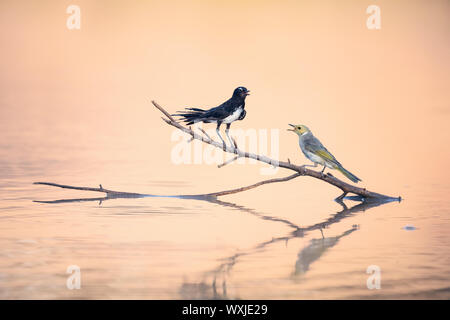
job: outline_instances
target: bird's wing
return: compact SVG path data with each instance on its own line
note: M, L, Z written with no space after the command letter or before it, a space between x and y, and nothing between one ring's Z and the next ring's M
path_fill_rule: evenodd
M306 137L305 138L305 149L310 152L319 156L325 160L337 164L335 165L341 166L341 165L337 160L323 145L318 139L311 134L310 136Z
M226 110L223 105L207 110L203 115L203 118L210 120L220 120L225 118L230 115L229 114Z
M229 116L241 105L245 105L240 101L233 100L233 98L231 98L218 106L210 109L204 112L203 116L208 119L213 120L221 120Z
M325 149L326 150L319 150L314 153L321 157L327 161L334 163L339 166L340 166L339 162L336 159L329 151Z
M202 121L207 122L220 121L231 115L236 109L240 106L244 107L245 102L230 98L219 106L206 110L198 108L186 108L186 112L176 114L176 115L184 117L190 122L195 121ZM242 120L244 116L241 113L241 118L238 120Z
M246 110L244 109L241 113L238 119L239 120L243 120L245 118L246 114Z

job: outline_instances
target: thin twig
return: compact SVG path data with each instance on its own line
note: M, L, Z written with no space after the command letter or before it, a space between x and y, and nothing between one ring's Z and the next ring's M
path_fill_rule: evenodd
M212 141L211 137L210 137L204 129L200 127L199 129L208 139Z
M99 188L85 187L78 187L69 185L65 185L47 182L34 182L33 184L41 185L45 185L57 187L66 189L79 190L88 191L101 192L105 193L109 196L113 196L115 197L120 196L127 197L144 196L143 194L135 193L125 192L110 190L103 188L101 184L100 183Z
M239 156L236 156L228 160L223 163L218 165L218 168L220 168L242 157Z
M100 188L84 187L80 187L68 185L65 185L47 182L34 182L34 184L51 186L61 188L67 189L88 191L97 192L101 192L106 193L107 197L103 198L75 199L51 201L35 201L38 202L50 203L63 202L88 201L101 199L106 200L109 198L119 198L142 197L161 197L182 198L197 199L202 200L214 198L219 196L232 194L252 189L262 185L267 184L287 181L292 179L300 175L298 172L292 175L287 177L266 180L244 187L212 193L202 194L180 195L163 195L145 194L126 192L109 190L104 188L100 185Z
M207 194L208 196L212 196L216 197L226 195L232 194L249 190L260 186L266 184L281 182L283 182L291 180L299 176L300 175L299 173L295 173L295 174L285 177L266 180L244 187L229 190L218 192Z
M152 104L162 112L169 120L173 122L177 122L169 113L156 103L156 101L152 100Z

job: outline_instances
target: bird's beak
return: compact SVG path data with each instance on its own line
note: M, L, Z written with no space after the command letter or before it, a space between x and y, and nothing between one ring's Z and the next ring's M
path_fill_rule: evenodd
M287 129L287 131L296 131L293 129ZM289 124L290 126L295 127L293 124Z
M250 90L249 90L245 92L246 97L247 96L250 95Z

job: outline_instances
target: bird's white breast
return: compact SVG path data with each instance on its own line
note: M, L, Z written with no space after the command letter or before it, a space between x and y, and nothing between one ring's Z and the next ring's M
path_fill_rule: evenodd
M227 117L223 119L222 123L226 124L231 123L237 120L241 114L243 110L242 106L238 108L232 113L232 114Z
M315 154L308 151L304 152L308 159L315 163L322 164L320 165L324 165L327 163L322 158L316 155Z

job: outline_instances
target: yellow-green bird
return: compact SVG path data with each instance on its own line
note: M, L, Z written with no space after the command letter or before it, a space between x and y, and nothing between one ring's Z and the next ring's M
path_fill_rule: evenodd
M306 166L315 167L319 164L324 166L321 173L323 173L326 167L333 169L337 169L339 171L349 179L355 183L362 180L344 168L336 159L322 144L312 133L309 128L304 125L298 125L288 124L294 129L288 129L288 131L292 131L296 133L299 137L299 144L301 149L306 157L314 163L314 165L304 165Z

